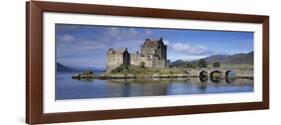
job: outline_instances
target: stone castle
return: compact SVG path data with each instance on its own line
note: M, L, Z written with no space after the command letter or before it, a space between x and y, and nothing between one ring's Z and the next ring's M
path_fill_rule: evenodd
M162 38L158 39L160 40L156 40L146 39L141 47L140 54L139 52L133 53L130 54L127 48L125 49L116 49L110 48L107 53L107 72L109 72L123 64L139 66L142 62L145 64L145 67L149 67L162 68L169 67L170 60L167 60L167 45L164 44Z

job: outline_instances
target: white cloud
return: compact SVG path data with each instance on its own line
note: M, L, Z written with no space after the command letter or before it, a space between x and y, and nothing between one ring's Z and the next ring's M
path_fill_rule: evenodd
M151 36L153 34L151 30L147 29L145 29L144 32L145 36Z
M177 43L173 44L168 41L164 41L165 44L167 44L169 49L175 52L182 53L182 54L195 55L206 55L210 54L210 52L208 48L204 46L200 45L197 45L193 46L189 44L185 43Z
M129 28L113 27L109 27L111 28L106 28L100 37L100 39L96 40L112 48L130 48L130 51L138 51L140 46L144 41L144 40L146 37L144 31L137 30L136 28ZM147 31L148 34L151 31Z
M135 28L131 28L128 30L128 34L131 35L135 36L139 34L139 33Z
M96 49L101 50L102 50L108 47L108 46L104 44L101 42L94 41L90 41L84 40L86 41L82 41L81 40L82 44L76 45L79 47L76 47L79 51L84 50L98 50Z
M58 39L62 42L69 42L74 40L76 38L74 36L67 34L65 34L61 36L58 36Z
M111 27L107 29L106 29L104 33L104 35L105 35L112 39L116 39L116 38L120 40L124 40L124 39L126 40L131 39L139 35L139 32L134 28L123 29L118 27Z
M107 29L109 30L105 31L109 34L107 35L113 36L117 36L120 32L121 29L117 27L111 27Z
M167 40L163 40L164 44L168 45L169 47L170 43L168 40Z

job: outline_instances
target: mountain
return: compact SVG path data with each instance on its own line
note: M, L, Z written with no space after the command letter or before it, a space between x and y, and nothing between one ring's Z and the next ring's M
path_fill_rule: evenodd
M57 72L73 72L78 70L76 70L71 68L63 65L63 64L57 62L56 64Z
M58 62L56 63L57 67L57 72L79 72L92 71L96 73L97 72L104 72L106 71L105 68L88 67L74 67L66 66Z
M219 63L226 64L253 64L253 50L252 52L246 53L242 53L231 55L216 55L204 58L208 63L221 62Z
M222 64L253 64L253 51L252 51L248 53L240 53L232 55L214 55L201 59L207 60L205 61L209 64L215 63L213 62L218 62ZM171 61L171 66L174 67L180 67L185 65L186 63L197 64L197 63L199 59L197 60L187 61L179 60L172 62Z
M104 67L72 67L70 68L74 69L78 71L83 71L81 72L86 71L100 72L105 72L106 70L106 68Z
M175 67L179 66L184 65L189 61L180 60L177 60L175 61L170 63L171 66L177 66Z

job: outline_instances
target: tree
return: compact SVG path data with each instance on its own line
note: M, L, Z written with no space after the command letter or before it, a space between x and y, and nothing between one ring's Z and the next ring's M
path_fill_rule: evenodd
M213 65L213 67L220 67L220 63L218 62L214 62Z
M127 64L124 64L120 65L120 66L123 72L124 71L128 71L129 70L129 66Z
M184 68L194 68L194 65L188 62L188 64L187 62L184 66Z
M125 64L122 64L116 68L115 69L110 72L112 73L117 73L129 71L129 65Z
M140 68L145 68L145 62L141 62L140 64Z
M207 60L201 59L197 62L199 63L197 64L199 68L207 68L207 64L208 65L206 61Z

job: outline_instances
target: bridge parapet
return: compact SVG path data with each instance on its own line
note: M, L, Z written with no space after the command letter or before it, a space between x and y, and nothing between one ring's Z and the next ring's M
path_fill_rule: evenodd
M199 77L201 72L205 72L208 73L209 76L211 73L216 71L222 73L223 77L225 76L228 71L233 71L237 77L253 77L253 69L246 69L230 68L196 68L192 69L187 69L186 72L188 72L190 76L195 77Z

